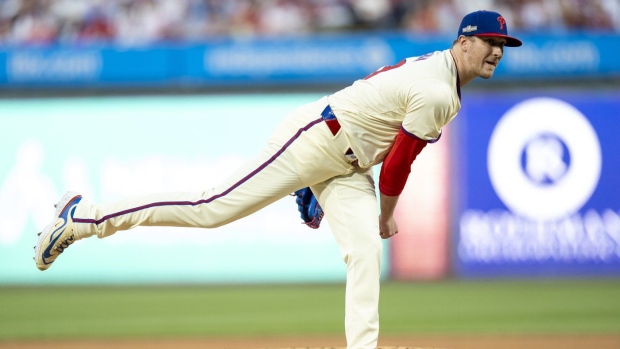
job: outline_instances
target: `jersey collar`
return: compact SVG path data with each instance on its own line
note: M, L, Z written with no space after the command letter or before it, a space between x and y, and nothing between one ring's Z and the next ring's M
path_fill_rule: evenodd
M453 55L451 50L449 50L456 72L456 86L457 92L459 99L459 101L461 101L461 97L460 80L459 74L456 62Z

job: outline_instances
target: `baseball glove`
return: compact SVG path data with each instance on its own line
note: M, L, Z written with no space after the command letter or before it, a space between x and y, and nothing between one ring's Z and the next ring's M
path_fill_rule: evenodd
M296 196L296 202L302 219L307 226L313 229L319 228L322 219L324 215L324 213L316 198L310 189L311 188L306 187L295 192L293 196Z

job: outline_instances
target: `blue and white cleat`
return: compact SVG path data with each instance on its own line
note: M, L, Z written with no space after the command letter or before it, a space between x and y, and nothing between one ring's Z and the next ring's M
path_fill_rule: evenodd
M67 192L55 206L56 210L54 220L39 233L39 238L35 248L35 254L34 259L39 270L47 270L55 260L66 248L77 240L74 234L73 223L72 219L77 205L81 200L82 196L74 192Z

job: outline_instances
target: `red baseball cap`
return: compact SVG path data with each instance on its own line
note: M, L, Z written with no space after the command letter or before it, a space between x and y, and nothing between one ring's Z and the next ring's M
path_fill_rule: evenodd
M496 12L481 10L470 13L465 16L462 21L458 32L457 37L461 35L467 36L494 37L501 37L507 39L505 46L512 47L518 47L522 45L522 43L519 39L509 36L507 32L507 25L503 16Z

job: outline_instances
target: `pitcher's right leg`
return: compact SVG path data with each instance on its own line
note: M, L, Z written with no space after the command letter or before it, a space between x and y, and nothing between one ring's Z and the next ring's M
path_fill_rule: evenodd
M162 193L95 205L83 199L72 212L73 231L76 239L97 235L101 238L138 226L157 226L214 228L231 222L246 216L299 189L352 171L352 166L347 162L343 151L348 145L344 136L335 137L326 125L320 114L325 106L314 102L306 112L286 118L274 133L268 145L258 155L221 184L204 192L192 193Z
M154 194L94 205L85 199L78 207L73 218L77 234L80 238L96 235L101 238L109 236L121 230L126 230L139 226L159 226L213 228L221 226L251 214L289 194L301 186L300 180L295 168L295 162L290 153L285 151L278 154L274 148L264 151L237 171L222 184L203 192L175 192Z

